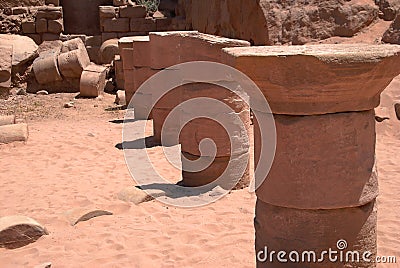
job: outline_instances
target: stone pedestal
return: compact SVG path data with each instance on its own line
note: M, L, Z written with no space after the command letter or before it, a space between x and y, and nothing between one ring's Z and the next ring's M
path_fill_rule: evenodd
M357 261L345 259L334 262L326 258L321 262L296 262L290 259L285 263L276 259L263 259L263 250L287 252L286 259L291 251L296 251L300 254L305 251L314 251L320 259L321 252L330 248L346 255L347 251L358 251L361 257L364 252L369 251L371 260L376 254L376 215L375 200L378 194L375 160L375 134L374 109L379 103L380 94L396 75L400 74L400 46L378 45L380 46L358 45L322 45L308 46L233 48L224 49L224 62L244 72L256 83L270 104L276 125L277 139L275 158L270 171L266 178L256 173L256 180L262 183L257 190L257 200L255 224L256 240L257 267L375 267L375 263L363 260ZM255 129L255 159L256 167L264 165L260 147L267 139L269 129L260 129L257 114L267 113L259 99L251 97L252 109L256 112ZM346 241L346 247L342 248L340 242Z

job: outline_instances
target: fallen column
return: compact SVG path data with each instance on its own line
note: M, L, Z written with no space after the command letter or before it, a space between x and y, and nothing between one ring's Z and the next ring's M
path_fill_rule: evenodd
M94 98L97 97L104 92L104 89L106 81L106 73L107 69L106 67L93 64L87 66L82 73L80 81L80 97L90 97Z
M224 48L224 62L247 74L258 86L269 103L275 120L277 139L275 158L268 175L256 173L256 184L261 184L257 190L257 201L255 222L257 267L375 267L375 263L362 258L365 252L370 253L367 259L373 260L376 255L376 198L378 194L375 154L375 132L374 109L379 103L379 96L392 79L400 73L400 46L371 46L358 45L329 45L278 47ZM260 122L269 116L267 109L260 105L260 100L249 98L255 115L255 167L265 165L265 152L261 150L271 129L261 129ZM302 252L314 251L318 260L304 261L288 260L288 255L291 251ZM321 253L332 248L346 257L333 261ZM286 262L279 261L265 251L287 251ZM359 262L345 256L356 250L361 256Z
M28 137L28 128L27 124L23 123L19 124L15 124L7 125L0 126L0 144L6 144L18 141L27 141Z

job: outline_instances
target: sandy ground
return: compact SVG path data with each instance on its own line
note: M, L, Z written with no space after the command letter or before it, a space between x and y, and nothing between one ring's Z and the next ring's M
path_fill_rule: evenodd
M28 114L30 136L27 144L14 144L0 146L1 161L0 170L0 216L19 214L30 216L46 226L51 234L28 246L14 250L0 249L0 267L33 267L38 264L50 261L56 267L254 267L253 249L254 241L253 224L255 196L244 190L238 191L209 206L195 209L182 209L166 206L156 201L142 204L138 206L117 200L115 196L120 190L134 183L125 164L123 152L114 147L122 141L122 124L113 123L109 121L123 118L124 112L104 112L104 108L113 101L108 95L103 101L87 100L78 100L75 104L76 108L66 109L58 108L73 95L63 94L57 96L29 96L42 104L32 111L21 113ZM115 215L98 217L89 221L80 223L73 227L68 222L64 214L68 210L79 207L91 205L112 211ZM46 106L49 102L55 111L48 115ZM155 147L150 149L155 155L160 152L161 148ZM170 177L179 176L174 169ZM39 117L44 113L44 118Z
M169 207L156 201L136 205L119 201L115 196L121 189L134 184L126 166L122 150L115 148L121 141L122 124L116 119L123 119L124 111L105 111L106 106L112 106L113 96L107 95L101 100L76 100L74 108L64 109L62 104L74 98L72 93L44 96L19 96L8 102L0 101L0 114L16 112L19 117L25 117L29 124L30 136L27 144L17 143L0 146L0 216L21 214L32 217L44 225L51 232L34 243L19 249L12 250L0 249L0 267L31 267L46 262L52 262L53 267L255 267L253 219L254 215L255 197L246 190L235 191L214 204L194 209L184 209ZM400 259L400 165L400 123L394 115L393 100L400 101L400 78L386 90L382 99L382 105L390 108L390 119L377 124L378 141L377 146L377 156L379 163L380 187L378 229L379 255L396 255ZM90 206L112 211L115 215L98 217L71 227L64 213L71 209ZM166 169L171 179L179 179L179 172ZM161 154L161 147L147 149L156 156ZM395 263L377 267L398 267Z

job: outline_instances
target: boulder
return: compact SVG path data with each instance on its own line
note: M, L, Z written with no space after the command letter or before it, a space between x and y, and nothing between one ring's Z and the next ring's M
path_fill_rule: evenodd
M6 88L10 88L11 86L12 65L13 46L7 45L0 45L0 87Z
M37 51L38 47L34 41L30 38L25 36L15 35L10 35L0 34L0 45L13 46L13 52L12 63L13 69L19 70L23 65L29 61L34 59L37 55Z
M384 42L394 44L400 44L400 13L392 23L389 28L384 34L382 40Z
M33 219L25 216L7 216L0 218L0 247L11 249L19 248L34 242L44 235L48 235L48 231L41 225Z
M100 92L104 92L104 88L106 83L106 73L107 69L106 67L93 64L87 66L82 73L80 83L80 96L83 97L97 97L102 93Z
M378 8L372 1L356 0L351 1L341 0L332 0L322 1L318 0L300 1L262 0L257 1L237 0L233 1L213 0L196 1L186 0L181 0L178 15L184 12L188 22L192 24L193 29L202 32L251 41L254 45L293 44L303 44L311 41L324 39L334 36L351 36L372 23L378 17Z
M385 20L390 21L394 19L397 13L398 15L400 7L400 2L397 0L375 0L376 4L379 6L380 12L379 16Z

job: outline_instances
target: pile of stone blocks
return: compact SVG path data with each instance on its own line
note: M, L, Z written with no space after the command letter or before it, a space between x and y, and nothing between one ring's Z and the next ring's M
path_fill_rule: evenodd
M185 19L177 17L172 18L163 16L161 13L156 13L160 16L149 16L145 6L126 3L126 1L122 1L119 3L114 3L115 6L99 6L100 25L103 42L108 39L119 38L127 36L133 36L146 35L150 32L155 31L180 30L184 30L187 28Z
M0 144L8 144L14 142L20 141L24 142L27 141L29 135L28 132L28 125L20 120L17 120L15 116L14 115L10 115L8 116L0 116Z
M63 16L63 12L62 7L54 6L41 6L39 7L32 7L28 8L26 7L14 8L12 12L17 12L20 14L30 14L30 16L22 21L22 34L31 37L38 45L44 41L60 40L60 35L64 29Z
M106 74L106 68L92 64L83 41L79 37L65 42L57 41L52 48L42 51L33 63L33 72L38 85L35 90L46 89L49 93L58 92L77 92L82 90L82 97L97 97L100 91L104 89Z

